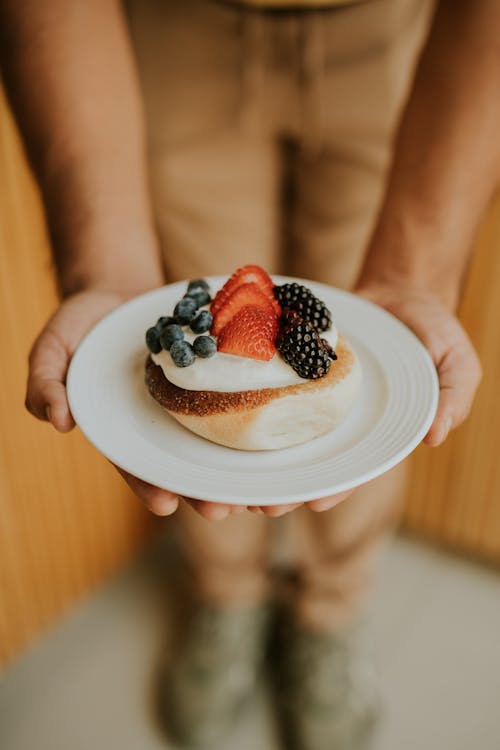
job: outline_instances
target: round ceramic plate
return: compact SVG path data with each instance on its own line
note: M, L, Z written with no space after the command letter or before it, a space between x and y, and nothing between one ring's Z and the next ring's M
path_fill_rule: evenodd
M340 331L346 336L359 357L363 372L363 385L356 405L343 422L329 434L295 447L274 451L246 452L220 446L195 435L177 423L150 395L144 383L144 365L147 353L144 341L145 330L161 315L169 314L186 289L185 282L169 285L138 297L118 308L97 324L82 342L74 356L68 374L67 384L70 407L75 420L90 442L113 463L148 482L187 497L248 505L274 505L322 497L354 487L387 471L403 459L419 444L433 421L437 406L439 388L435 369L427 352L415 335L389 313L349 293L321 284L298 280L311 288L328 306ZM225 279L211 278L212 290L219 288ZM287 277L275 277L277 283L293 280Z

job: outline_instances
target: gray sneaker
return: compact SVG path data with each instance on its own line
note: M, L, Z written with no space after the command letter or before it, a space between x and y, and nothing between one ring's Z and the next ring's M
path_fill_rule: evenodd
M274 654L276 696L279 710L281 729L287 750L367 750L371 745L380 709L375 671L372 665L364 627L359 625L339 635L309 631L292 624L282 630L277 639Z
M207 605L199 608L191 620L181 646L163 680L161 701L162 709L168 730L174 740L186 747L208 748L217 744L229 730L251 697L263 667L270 610L264 606L245 609Z

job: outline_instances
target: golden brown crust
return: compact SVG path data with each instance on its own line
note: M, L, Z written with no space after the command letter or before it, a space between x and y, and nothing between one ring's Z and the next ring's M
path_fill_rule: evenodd
M171 383L165 376L162 369L148 357L145 368L145 382L152 396L168 411L180 414L202 416L209 416L219 414L244 412L261 407L274 399L295 393L314 392L334 385L339 382L352 370L355 356L343 338L339 337L336 351L338 359L333 362L327 375L317 380L308 380L301 384L283 387L234 392L198 391L185 390Z

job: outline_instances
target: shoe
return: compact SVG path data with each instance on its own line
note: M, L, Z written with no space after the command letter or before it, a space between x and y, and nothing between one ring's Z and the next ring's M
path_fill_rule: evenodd
M280 625L273 655L276 696L281 729L286 750L369 750L381 709L375 674L370 658L363 626L359 625L341 634L334 634L311 631L289 622L288 626Z
M232 608L213 605L205 605L200 607L191 620L180 648L162 681L161 697L162 711L169 733L178 744L190 748L207 748L215 746L223 739L253 694L263 666L269 619L269 610L265 605L249 608Z

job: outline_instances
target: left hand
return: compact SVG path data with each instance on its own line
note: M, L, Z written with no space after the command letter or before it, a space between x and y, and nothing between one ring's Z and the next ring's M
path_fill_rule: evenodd
M423 442L431 446L439 446L445 441L450 431L460 425L468 417L482 374L481 365L477 354L467 334L457 318L443 302L437 294L428 291L396 284L375 284L365 283L356 291L363 297L383 307L402 321L418 336L429 352L436 367L439 380L440 392L438 407L435 418Z
M439 403L435 418L424 440L428 445L437 446L443 443L451 430L461 424L469 414L481 376L481 367L478 356L468 336L456 317L436 294L394 284L365 284L357 290L361 296L388 310L414 331L429 351L437 370L440 387ZM198 513L208 520L222 520L233 514L245 512L245 507L184 498ZM158 501L167 503L169 514L177 505L180 499L171 493L154 488L134 477L127 476L126 479L136 493L143 495L149 492L159 494ZM273 517L279 517L294 510L303 503L274 506L248 506L249 511ZM351 492L346 492L308 502L308 508L317 512L328 510L346 498Z

